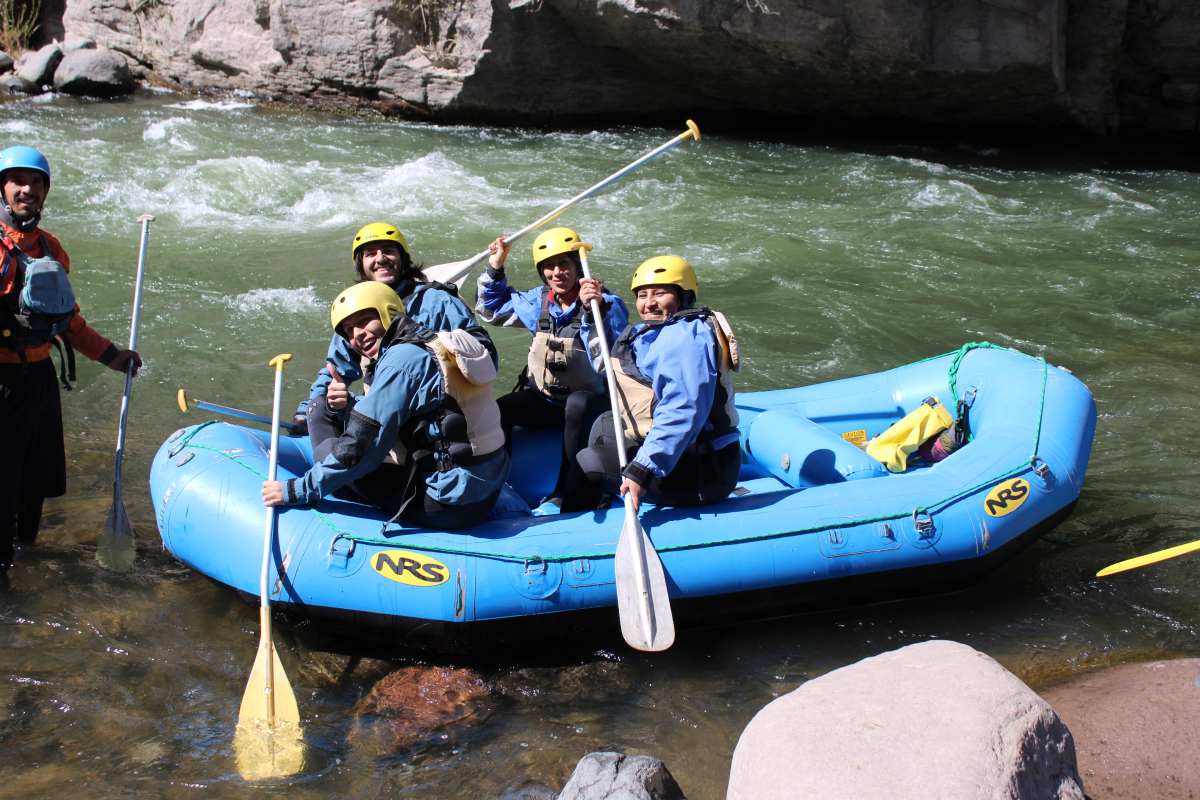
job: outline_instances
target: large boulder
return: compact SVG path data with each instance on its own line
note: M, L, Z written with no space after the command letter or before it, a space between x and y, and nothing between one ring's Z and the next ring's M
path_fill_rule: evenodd
M587 754L577 765L569 781L558 796L559 800L685 800L684 794L664 764L659 759L649 756L627 756L613 751Z
M12 69L14 61L10 55L6 52L0 50L0 73L6 72Z
M63 56L61 46L55 42L44 46L38 50L24 54L17 60L16 71L18 76L24 80L39 87L50 84L56 69Z
M129 94L134 90L134 81L125 58L115 51L105 48L91 49L76 49L69 52L63 57L54 74L54 86L56 90L67 94L109 98Z
M811 680L761 709L744 730L733 754L727 800L773 800L814 798L957 800L1014 798L1084 800L1071 733L1047 703L993 659L965 645L947 641L929 641L882 654Z
M1154 798L1158 800L1182 800L1200 797L1200 769L1197 765L1200 743L1200 659L1192 658L1120 666L1095 672L1043 691L1043 696L1070 726L1077 745L1079 768L1095 798Z

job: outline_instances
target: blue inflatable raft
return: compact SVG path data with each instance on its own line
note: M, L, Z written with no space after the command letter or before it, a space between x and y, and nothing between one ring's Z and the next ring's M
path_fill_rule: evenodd
M643 507L642 522L661 557L676 617L681 623L735 610L741 614L889 596L966 582L1003 561L1070 511L1081 492L1095 427L1095 406L1089 390L1068 371L1012 350L970 343L960 350L881 373L792 389L738 393L743 469L737 490L724 503L700 509ZM526 508L549 490L557 470L555 440L517 437L511 481L493 521L460 533L385 525L377 509L338 499L280 512L270 574L271 602L302 616L338 618L406 631L413 643L459 648L490 641L515 628L528 633L540 621L565 633L586 618L617 627L613 557L623 518L623 508L535 517ZM221 583L253 596L258 595L263 509L259 491L268 463L268 432L208 421L173 433L156 455L151 472L151 492L163 545L181 561ZM951 409L966 400L972 440L944 460L892 475L856 445L882 432L931 395ZM279 478L302 475L312 459L307 438L280 439Z

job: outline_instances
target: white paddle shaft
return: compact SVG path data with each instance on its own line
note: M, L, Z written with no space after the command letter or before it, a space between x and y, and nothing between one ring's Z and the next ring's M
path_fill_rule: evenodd
M622 417L619 412L619 393L612 365L603 316L598 301L593 299L590 304L597 336L601 351L612 413L619 463L622 473L627 465L627 459ZM648 639L653 639L654 624L647 575L645 544L639 529L636 536L632 536L634 549L634 571L640 595L639 614ZM627 494L625 498L625 528L639 527L632 503L632 498ZM576 249L580 257L583 276L586 280L591 278L588 256L589 245L582 244Z

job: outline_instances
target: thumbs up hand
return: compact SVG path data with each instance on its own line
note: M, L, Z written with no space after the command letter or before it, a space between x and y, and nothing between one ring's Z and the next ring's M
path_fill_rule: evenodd
M327 364L326 368L332 379L326 390L326 403L329 410L339 411L347 407L349 400L349 393L345 381L332 364Z

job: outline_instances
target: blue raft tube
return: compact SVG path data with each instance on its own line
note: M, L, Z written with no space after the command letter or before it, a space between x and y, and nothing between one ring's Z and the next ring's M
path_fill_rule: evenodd
M1006 560L1070 512L1081 492L1095 427L1095 405L1089 389L1068 371L1018 351L972 342L950 353L883 372L797 388L738 393L743 467L736 492L720 504L699 508L644 507L640 520L661 557L677 622L801 610L962 586ZM492 520L466 532L449 532L387 524L377 508L332 498L315 507L281 510L270 570L270 601L295 616L349 621L341 630L371 630L420 646L461 651L546 631L565 636L596 623L618 630L613 556L624 518L621 508L533 517L527 508L548 492L557 471L556 436L516 437L512 475ZM151 469L151 492L163 546L189 567L248 596L258 596L263 512L260 489L269 457L269 433L227 423L207 422L176 431L158 450ZM856 445L883 432L931 395L953 409L964 400L972 439L944 460L892 474ZM308 439L280 439L279 479L302 475L312 460Z

